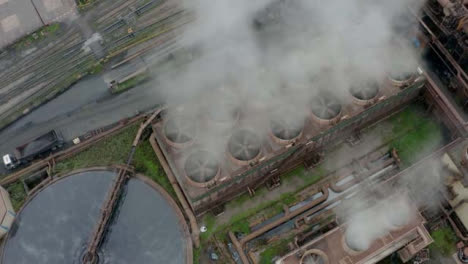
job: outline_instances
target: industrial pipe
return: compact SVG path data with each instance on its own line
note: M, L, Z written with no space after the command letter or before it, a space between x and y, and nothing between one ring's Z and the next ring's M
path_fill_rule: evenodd
M280 225L305 212L316 206L321 203L327 200L329 195L328 186L323 186L322 191L323 195L319 198L310 202L310 203L291 212L292 213L287 214L273 222L253 232L242 238L240 242L242 246L247 242Z
M450 224L454 230L456 234L462 241L467 242L468 242L468 237L463 235L462 233L456 224L451 218L450 216L450 212L449 212L444 208L442 204L439 205L443 212L447 218Z
M189 220L191 226L192 232L192 237L195 247L200 247L199 230L198 225L195 217L183 193L178 184L176 179L168 165L167 161L165 159L163 154L159 148L155 139L155 134L153 133L150 138L150 143L157 156L159 160L161 165L166 173L171 184Z

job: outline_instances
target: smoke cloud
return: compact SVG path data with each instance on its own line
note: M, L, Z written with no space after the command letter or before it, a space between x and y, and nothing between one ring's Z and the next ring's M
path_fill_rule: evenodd
M352 249L356 251L362 251L368 249L375 240L384 236L391 231L399 228L409 223L414 215L414 208L410 207L408 198L404 195L400 195L398 196L392 196L379 201L371 207L361 210L357 210L356 213L352 213L349 218L345 237L347 245Z
M402 176L392 183L386 183L378 188L366 188L366 185L361 186L360 195L354 197L344 205L336 210L337 214L347 223L346 234L346 241L349 247L358 251L367 249L377 239L384 236L389 232L410 222L420 208L429 209L436 208L441 198L439 195L443 190L443 183L446 175L440 160L432 160Z
M181 41L188 50L197 50L192 61L158 76L158 94L164 97L170 106L184 105L184 112L194 121L210 115L234 119L231 111L226 111L225 106L241 109L243 123L238 125L252 127L262 137L269 131L269 121L274 115L280 119L293 119L296 124L302 122L310 113L310 101L324 90L347 104L351 97L349 91L352 85L363 86L382 81L389 72L407 73L416 70L417 57L408 43L400 39L409 34L408 29L414 21L403 20L407 4L419 4L420 0L375 1L363 0L342 1L338 0L259 0L255 1L243 0L232 1L186 0L184 6L195 14L196 20L188 26ZM202 135L207 143L206 149L220 154L227 139L224 131L204 127Z
M300 124L310 113L310 101L324 92L331 94L343 103L348 103L351 97L349 91L354 86L365 86L381 82L390 74L403 74L416 71L418 56L411 46L410 39L415 35L411 30L416 22L406 17L408 4L418 9L424 0L255 0L185 0L185 7L195 14L196 21L189 25L181 40L187 50L196 50L191 61L176 67L159 76L158 92L165 98L169 106L184 105L171 113L175 116L183 115L200 125L196 140L204 148L222 157L226 149L229 131L233 126L250 128L262 137L268 134L270 118L292 120L291 124ZM366 249L373 241L398 225L412 220L407 189L401 188L399 196L379 194L370 205L367 198L350 206L358 214L344 213L349 223L348 237L357 248ZM221 126L205 126L203 120L207 117L223 121ZM402 184L408 186L414 183Z

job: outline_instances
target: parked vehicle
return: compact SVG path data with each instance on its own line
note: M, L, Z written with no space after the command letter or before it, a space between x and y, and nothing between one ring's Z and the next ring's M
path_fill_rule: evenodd
M63 147L63 139L60 133L54 130L52 130L20 146L16 147L13 154L7 154L3 156L3 162L6 169L10 170L22 165L29 163L37 158L55 151Z

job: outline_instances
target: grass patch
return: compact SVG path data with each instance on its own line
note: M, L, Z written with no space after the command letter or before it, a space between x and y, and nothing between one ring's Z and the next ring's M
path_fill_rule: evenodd
M306 169L305 169L304 165L300 164L302 165L300 165L291 171L285 174L281 177L282 179L287 181L292 178L296 176L301 176L305 174L306 173Z
M402 112L391 119L394 133L400 133L403 131L407 131L403 135L395 139L390 143L390 147L396 149L402 162L403 167L406 167L410 165L432 151L441 144L443 139L441 126L432 119L424 114L421 109L415 106L410 106Z
M149 78L148 74L144 73L137 75L123 82L115 84L111 89L111 93L116 94L121 93L145 82L149 80Z
M140 125L136 124L126 128L119 133L111 137L105 139L99 142L90 148L73 156L70 158L57 163L55 168L57 173L62 173L71 171L76 169L97 166L106 166L125 163L131 147L134 138Z
M141 142L137 147L132 164L135 168L136 172L143 174L147 176L164 188L176 201L178 200L176 195L169 180L163 170L151 145L148 140L146 140Z
M96 166L108 166L118 164L124 164L127 160L131 146L140 124L135 124L126 128L114 136L104 139L85 151L81 152L70 158L56 164L56 173L64 173L78 169ZM174 198L176 198L175 193L156 156L148 140L144 140L138 145L133 158L132 164L136 172L145 175L160 185Z
M456 236L452 229L448 227L443 227L432 232L431 235L434 240L434 242L428 247L432 250L439 252L444 256L448 256L452 254L456 249L456 245L455 245L457 240Z
M276 242L271 246L264 250L260 255L260 259L259 264L271 264L274 257L283 255L287 253L288 251L288 245L289 241L285 239L283 239Z
M97 62L91 66L88 71L88 73L92 75L101 73L103 71L104 67L101 62Z
M298 175L304 180L304 186L306 187L316 183L326 176L328 172L327 170L320 166L317 167L310 171L305 171L301 174Z
M242 219L233 223L232 224L230 228L232 232L239 232L245 234L251 233L250 232L250 228L249 223L246 219Z
M58 23L54 23L43 27L32 33L23 37L16 42L13 46L16 50L20 50L29 46L44 39L49 36L53 36L60 28L60 24Z
M24 203L27 197L27 194L22 182L21 181L17 181L17 182L11 184L6 187L6 189L9 193L13 208L14 208L15 212L17 212L21 207Z
M287 174L289 178L294 175L303 178L305 183L303 186L292 192L283 193L276 199L263 202L256 206L245 210L231 217L227 223L210 229L201 236L208 240L213 234L219 237L225 237L227 230L239 232L246 234L250 233L249 220L251 220L253 216L261 214L266 218L270 218L282 212L284 205L290 206L298 202L299 198L296 194L308 186L317 182L323 178L328 173L325 169L318 167L311 171L305 171L304 167L301 166ZM248 194L244 194L228 203L228 207L237 207L241 206L250 199L252 199ZM253 199L261 197L266 188L263 188L258 191L256 196Z
M207 240L211 237L215 230L214 228L215 228L216 221L215 216L211 213L206 213L202 221L202 224L206 226L207 230L206 232L202 233L200 233L200 237L202 241L206 241Z
M194 247L193 248L193 264L199 264L200 262L201 251L201 247L198 248Z
M296 193L290 192L289 193L285 193L281 194L280 199L280 201L286 205L290 205L296 203L298 199Z

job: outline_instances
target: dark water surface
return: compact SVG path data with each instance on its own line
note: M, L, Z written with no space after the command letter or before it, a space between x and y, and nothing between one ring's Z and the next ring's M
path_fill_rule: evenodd
M105 264L125 264L130 263L153 264L182 264L186 263L186 245L180 223L178 217L173 209L163 197L163 196L141 180L131 179L128 184L126 196L120 209L119 214L114 224L110 226L110 230L106 240L101 249Z
M109 171L95 171L82 173L62 179L37 194L19 215L14 228L5 243L2 264L71 264L78 263L98 219L100 210L112 182L116 175ZM181 264L185 263L186 249L182 228L175 212L161 194L145 183L136 179L131 179L128 184L126 196L119 210L118 216L111 226L107 237L102 247L100 263L119 264L127 263L150 264L154 263Z

